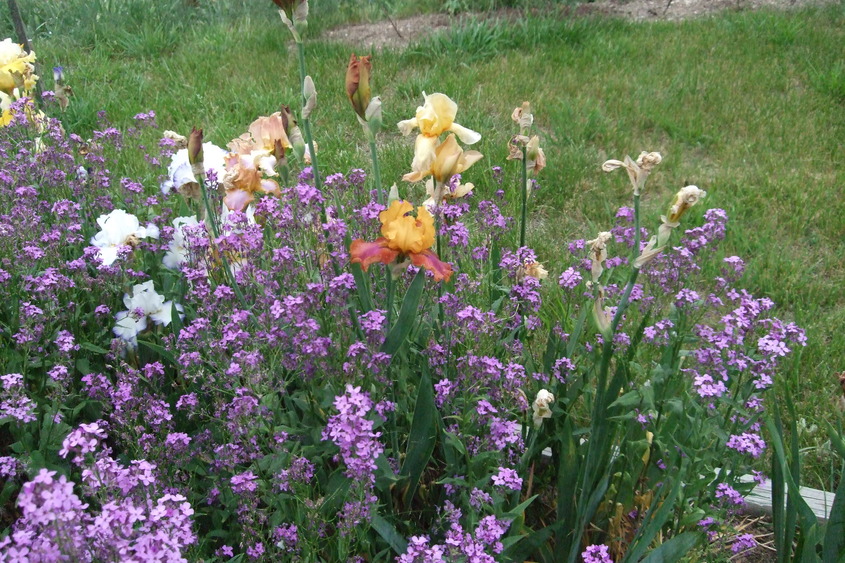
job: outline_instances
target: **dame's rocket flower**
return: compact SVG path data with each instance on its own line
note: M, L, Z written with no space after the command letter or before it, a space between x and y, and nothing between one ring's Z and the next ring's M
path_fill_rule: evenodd
M420 131L415 143L415 155L412 164L412 174L429 170L434 159L439 136L443 133L449 131L454 133L466 144L473 144L481 140L481 135L454 122L457 111L457 104L447 96L441 93L436 93L429 95L423 93L425 102L423 106L418 107L414 118L399 122L398 126L403 135L408 135L417 127Z
M140 239L147 238L159 239L159 229L153 224L149 224L145 227L141 227L137 217L120 209L115 209L111 213L98 217L97 222L101 229L90 241L92 245L100 248L99 255L104 265L109 266L117 259L120 248L126 246L133 247L139 245Z
M430 249L435 243L434 218L424 206L417 207L416 217L410 215L414 208L409 202L398 200L392 202L389 208L378 215L382 224L380 237L373 242L366 242L361 239L353 241L350 247L351 263L360 263L365 272L372 263L380 262L384 264L399 263L407 259L416 266L425 268L433 273L436 281L449 280L453 272L450 264L442 262Z

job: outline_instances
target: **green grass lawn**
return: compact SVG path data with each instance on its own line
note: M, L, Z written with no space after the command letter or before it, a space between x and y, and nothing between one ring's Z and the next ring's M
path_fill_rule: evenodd
M384 99L385 124L411 117L424 92L445 92L459 103L458 122L483 134L478 147L486 159L465 177L483 189L491 189L489 166L505 164L506 144L514 129L509 113L524 100L531 100L548 161L533 204L529 242L554 272L566 257L566 242L609 228L608 213L629 202L627 178L601 173L601 162L646 150L661 151L665 161L652 176L643 200L647 226L653 227L677 188L693 183L708 191L707 206L725 208L731 218L724 250L747 260L746 287L777 302L779 316L805 326L810 341L786 379L808 424L835 416L834 399L839 391L835 374L845 369L845 290L845 193L845 4L794 12L726 12L716 17L682 22L633 23L615 19L544 13L497 22L464 18L456 29L419 41L406 50L374 52L373 90ZM138 111L156 110L161 128L187 133L192 125L205 127L206 137L220 145L244 131L254 117L271 113L282 103L298 106L298 77L293 44L270 2L202 1L203 8L189 8L179 0L66 0L61 8L42 0L20 3L40 61L44 88L51 88L50 67L62 65L76 95L63 119L66 129L86 136L96 125L96 111L105 109L114 123L125 126ZM312 8L306 57L320 97L313 119L324 173L369 166L367 145L344 94L344 74L350 51L367 52L368 46L320 42L318 31L346 19L378 16L378 3L369 3L364 11L317 1ZM380 138L383 177L388 186L396 180L411 199L421 196L421 187L405 188L400 178L410 165L414 144L391 125ZM809 480L829 487L825 463L817 463ZM0 33L13 36L3 2Z

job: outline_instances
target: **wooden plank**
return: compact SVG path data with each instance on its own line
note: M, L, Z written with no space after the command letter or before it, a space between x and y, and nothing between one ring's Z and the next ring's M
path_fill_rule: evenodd
M760 515L772 515L772 487L770 479L763 483L758 485L745 497L746 503L745 511L751 514ZM799 487L799 492L821 523L827 522L832 504L835 497L834 493L824 491L807 487ZM754 482L753 475L741 476L740 481L747 483Z

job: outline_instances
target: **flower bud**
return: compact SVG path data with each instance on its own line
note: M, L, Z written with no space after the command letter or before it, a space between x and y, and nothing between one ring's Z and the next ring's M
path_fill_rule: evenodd
M394 201L398 201L402 198L399 197L398 187L395 182L391 187L388 195L387 202L388 208Z
M188 152L189 162L192 166L197 163L202 163L203 159L203 130L193 127L188 140Z
M382 103L380 97L376 96L370 102L365 113L365 120L369 126L369 130L375 135L381 130L383 122L382 117Z
M354 110L362 119L366 119L366 112L371 100L371 91L369 81L369 77L372 69L370 56L358 57L353 53L348 64L346 76L346 88L347 96L352 104Z
M316 89L313 80L310 75L305 77L303 87L303 96L305 100L305 104L302 113L302 119L308 119L311 113L316 107Z

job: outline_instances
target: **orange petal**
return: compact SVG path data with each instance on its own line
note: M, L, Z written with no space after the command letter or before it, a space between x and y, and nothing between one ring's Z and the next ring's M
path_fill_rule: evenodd
M349 250L351 263L359 263L365 272L371 264L378 262L388 264L394 261L400 253L387 247L387 240L381 237L372 242L367 242L361 239L358 239L352 242Z
M433 273L435 281L449 281L453 273L452 266L448 263L441 261L435 253L429 250L422 251L424 252L410 254L411 261L416 266L425 268Z

